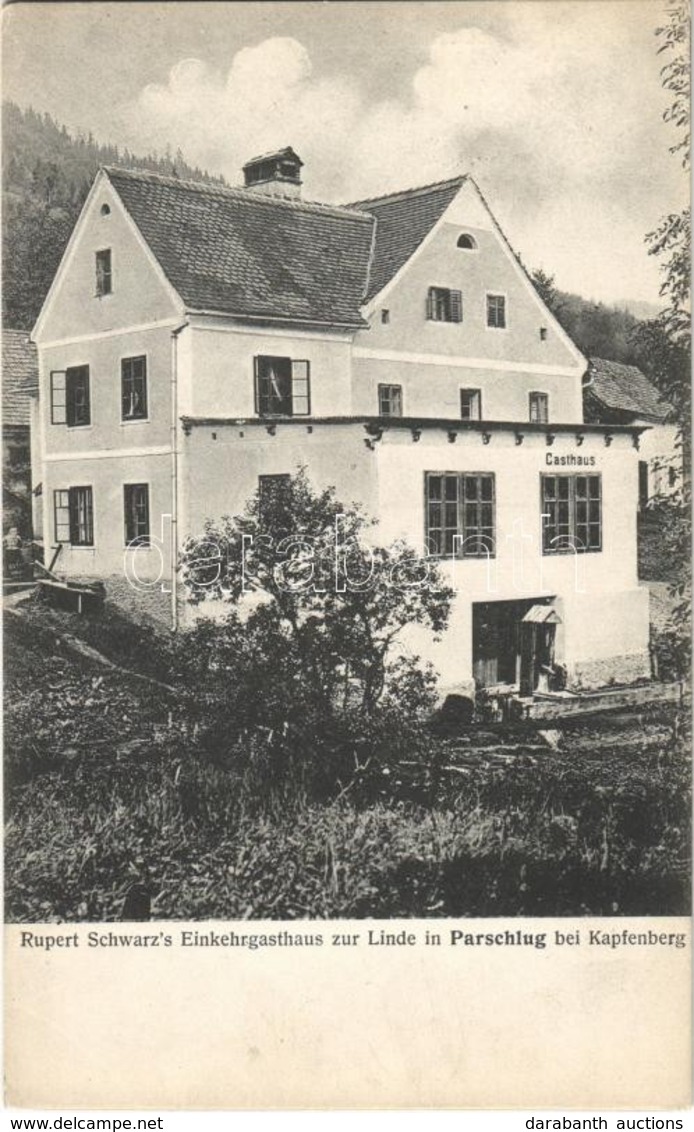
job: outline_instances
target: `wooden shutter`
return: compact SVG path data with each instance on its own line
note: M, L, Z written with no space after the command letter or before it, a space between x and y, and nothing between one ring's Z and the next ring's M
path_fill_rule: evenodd
M462 293L458 290L450 290L450 321L455 322L462 322L463 317L462 306Z
M254 355L254 410L256 415L260 415L260 404L259 381L259 375L260 371L259 366L259 357Z
M436 320L436 289L430 286L427 296L426 315L427 319L432 320Z

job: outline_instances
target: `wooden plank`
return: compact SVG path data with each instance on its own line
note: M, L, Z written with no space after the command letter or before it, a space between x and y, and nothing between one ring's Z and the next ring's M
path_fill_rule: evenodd
M55 552L51 560L49 567L47 568L47 572L51 574L58 558L62 552L63 544L59 542L56 548L55 547Z
M631 709L649 704L678 702L683 696L683 685L679 682L665 684L651 684L630 688L619 689L614 691L583 695L574 700L559 699L555 701L548 699L535 699L530 703L521 704L516 700L511 707L515 718L529 721L546 720L560 721L627 708Z

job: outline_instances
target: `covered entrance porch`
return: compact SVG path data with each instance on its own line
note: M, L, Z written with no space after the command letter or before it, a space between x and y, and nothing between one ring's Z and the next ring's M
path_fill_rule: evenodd
M554 666L556 626L561 623L561 619L551 603L551 598L543 597L531 599L473 603L472 631L473 639L473 673L476 684L483 687L509 685L517 687L522 695L531 695L536 691L547 691Z

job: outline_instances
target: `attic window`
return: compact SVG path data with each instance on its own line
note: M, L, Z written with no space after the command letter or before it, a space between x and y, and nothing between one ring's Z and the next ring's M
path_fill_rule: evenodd
M477 250L477 244L474 238L469 233L464 233L459 236L457 243L457 247L466 250Z
M95 260L96 274L96 296L100 297L111 293L112 289L112 274L111 249L104 249L96 252Z
M462 322L463 318L462 305L462 296L460 291L437 287L430 287L427 296L427 319L435 321L454 322Z
M100 212L102 216L106 216L110 215L110 208L108 204L104 203L101 207Z

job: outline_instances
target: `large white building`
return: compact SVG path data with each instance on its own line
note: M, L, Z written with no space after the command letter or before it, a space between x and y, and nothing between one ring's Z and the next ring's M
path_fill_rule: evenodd
M35 421L41 454L46 548L61 546L55 571L103 579L114 598L125 594L124 548L148 535L151 548L137 550L137 576L159 582L130 596L180 619L186 598L170 579L182 539L201 531L204 519L239 512L265 476L286 476L304 465L316 486L334 485L341 500L361 503L378 521L379 542L401 538L440 557L457 590L450 627L439 644L413 631L411 642L438 666L444 687L522 683L525 690L544 685L554 663L565 666L570 684L590 686L648 676L648 593L637 584L636 536L639 426L585 423L581 388L588 364L537 295L474 181L466 176L338 208L301 200L301 160L289 149L247 163L244 188L232 189L112 168L99 172L34 330L40 361L40 399Z

